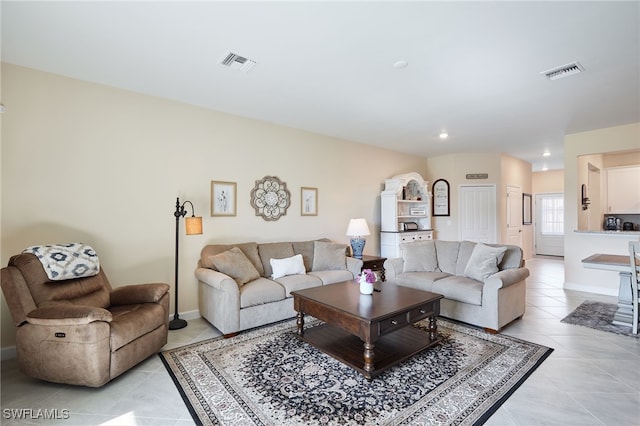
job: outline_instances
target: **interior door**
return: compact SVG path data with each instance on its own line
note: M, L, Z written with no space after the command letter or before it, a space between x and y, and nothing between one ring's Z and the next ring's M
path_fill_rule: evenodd
M495 185L461 185L459 188L459 203L460 209L459 238L461 240L488 243L497 243L497 239L496 224L497 220L496 213L496 189Z
M515 245L522 248L522 192L520 187L509 185L507 187L507 233L506 231L507 239L507 244Z
M536 211L535 220L535 254L539 255L564 256L564 194L560 193L547 193L545 194L536 194L535 200L535 207Z

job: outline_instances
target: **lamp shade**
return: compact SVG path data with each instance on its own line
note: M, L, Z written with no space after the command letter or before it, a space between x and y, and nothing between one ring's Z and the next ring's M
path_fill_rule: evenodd
M363 218L356 218L354 219L350 219L346 234L348 236L358 237L370 235L370 231L367 224L366 220Z
M186 235L197 235L203 233L202 217L197 217L193 216L191 217L186 217L185 219Z

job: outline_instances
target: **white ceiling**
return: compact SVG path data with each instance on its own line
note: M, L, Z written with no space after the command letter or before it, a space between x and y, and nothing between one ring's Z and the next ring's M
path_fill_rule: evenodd
M354 1L322 2L203 2L44 2L2 1L2 61L319 133L424 156L463 152L503 152L532 163L534 170L563 168L563 136L567 134L640 121L640 2L358 2ZM583 73L550 82L540 72L578 60L586 68ZM258 62L249 73L219 65L219 61L230 51ZM409 62L404 70L392 67L399 59ZM443 142L437 136L444 130L451 136ZM552 156L541 156L546 148Z

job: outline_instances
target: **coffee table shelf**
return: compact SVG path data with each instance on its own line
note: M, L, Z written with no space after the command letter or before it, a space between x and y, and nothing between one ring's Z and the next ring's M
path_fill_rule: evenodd
M363 343L360 338L329 324L323 324L305 330L304 335L301 339L334 358L354 369L367 378L371 379L380 374L385 370L440 342L440 337L432 341L429 337L429 333L413 327L406 327L389 334L384 335L375 342L375 368L372 372L364 370Z
M440 311L440 300L442 295L387 283L377 285L378 292L371 295L360 295L359 285L353 281L339 283L292 292L294 300L294 308L297 312L297 334L299 338L354 369L370 380L386 369L440 342L437 330L437 317ZM324 322L324 324L306 329L304 327L306 313ZM423 330L412 326L416 321L428 319L428 330Z

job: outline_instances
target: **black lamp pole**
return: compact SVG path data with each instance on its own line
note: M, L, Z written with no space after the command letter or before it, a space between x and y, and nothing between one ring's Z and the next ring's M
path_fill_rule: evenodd
M178 197L176 203L176 209L174 213L176 221L175 244L175 301L174 318L169 323L169 329L174 330L183 328L187 326L187 321L179 318L178 307L178 266L179 244L179 220L186 215L185 204L190 203L192 210L192 216L194 216L194 210L193 205L190 201L186 201L181 205Z

